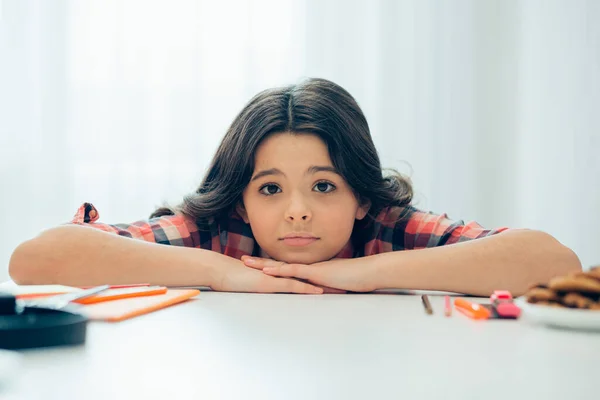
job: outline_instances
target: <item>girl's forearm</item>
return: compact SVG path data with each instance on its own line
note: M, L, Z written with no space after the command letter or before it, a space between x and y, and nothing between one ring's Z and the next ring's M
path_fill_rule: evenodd
M14 281L19 284L60 284L76 286L83 286L105 284L147 283L174 286L178 285L211 286L214 278L214 265L218 263L217 257L227 257L207 250L163 245L119 236L91 228L74 225L66 225L47 230L35 238L23 243L14 251L9 264L9 272Z
M550 278L573 271L581 270L581 264L576 254L546 233L530 230L510 230L493 236L447 246L417 250L385 253L374 256L378 288L393 288L449 291L483 296L487 296L497 289L510 290L514 296L522 295L532 284L547 282Z

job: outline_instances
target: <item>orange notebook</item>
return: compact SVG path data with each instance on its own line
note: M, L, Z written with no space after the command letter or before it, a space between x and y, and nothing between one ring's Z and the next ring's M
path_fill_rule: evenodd
M112 322L117 322L137 316L149 313L187 300L200 294L200 290L196 289L168 289L162 294L151 295L140 297L123 298L118 300L102 301L82 306L82 312L91 319Z
M129 287L109 289L89 297L86 297L75 301L76 303L83 304L91 304L106 301L110 301L127 298L145 296L151 296L159 294L163 294L167 292L167 288L163 286L150 286L142 287L136 286L138 287Z

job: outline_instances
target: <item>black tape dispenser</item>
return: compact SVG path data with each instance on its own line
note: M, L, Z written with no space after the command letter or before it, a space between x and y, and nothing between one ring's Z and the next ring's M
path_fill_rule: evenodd
M88 318L84 315L77 312L77 305L70 302L76 299L86 297L107 289L110 286L106 285L71 294L56 296L36 301L25 301L17 299L13 294L0 292L0 348L7 349L22 349L40 347L68 345L76 345L85 343Z

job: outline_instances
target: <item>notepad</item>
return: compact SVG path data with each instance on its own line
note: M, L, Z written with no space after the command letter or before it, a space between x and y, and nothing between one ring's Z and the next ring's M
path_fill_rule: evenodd
M187 300L200 294L200 291L196 289L168 289L166 293L149 296L126 298L117 300L102 302L86 305L82 307L82 312L91 319L110 322L117 322L156 311Z
M201 290L188 288L168 289L163 286L144 286L140 285L133 287L116 287L87 298L77 301L82 305L81 309L90 319L103 321L116 322L152 312L187 300L198 295ZM17 285L12 282L2 286L2 290L11 293L19 299L26 299L75 292L82 290L81 288L61 285Z
M5 290L20 299L28 299L38 297L74 292L82 290L80 288L61 285L20 285L12 284L4 287Z
M98 294L74 301L81 304L88 304L105 301L110 301L130 297L147 296L166 293L167 288L163 286L151 286L147 284L141 285L132 286L124 285L117 285ZM45 297L62 294L76 292L83 290L82 288L59 285L16 285L8 287L9 293L13 294L18 299L28 300L36 298Z

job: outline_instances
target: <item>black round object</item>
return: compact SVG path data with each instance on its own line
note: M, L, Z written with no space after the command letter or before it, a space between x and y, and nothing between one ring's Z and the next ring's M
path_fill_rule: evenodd
M0 315L0 348L7 349L20 349L51 346L85 344L87 323L88 319L82 315L65 311L42 308L25 308L21 314L6 314Z
M0 315L5 314L14 314L16 309L16 297L11 294L0 292Z

